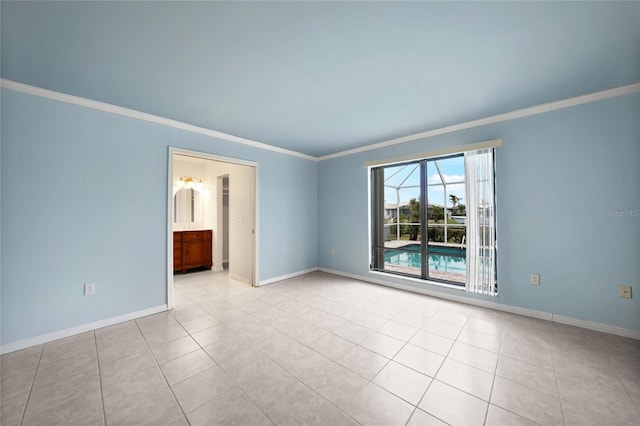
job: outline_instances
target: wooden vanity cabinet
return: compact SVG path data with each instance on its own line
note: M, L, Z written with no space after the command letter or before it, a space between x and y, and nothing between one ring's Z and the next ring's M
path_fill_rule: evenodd
M182 232L173 232L173 266L174 272L182 269Z
M212 230L200 230L198 231L175 231L173 235L173 247L174 271L180 271L184 274L189 269L204 267L210 270L212 266Z

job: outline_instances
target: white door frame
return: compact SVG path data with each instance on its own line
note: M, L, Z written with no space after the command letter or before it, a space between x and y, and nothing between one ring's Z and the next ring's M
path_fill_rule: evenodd
M216 176L217 183L216 198L216 217L217 235L215 247L216 250L213 262L217 271L223 271L224 255L224 243L225 237L228 241L228 235L229 229L224 226L225 215L224 212L224 186L223 184L225 175L228 179L228 174ZM227 209L227 215L230 213ZM219 262L214 261L217 258ZM227 247L227 255L228 253L228 245Z
M253 185L254 189L253 194L254 219L253 227L254 231L253 236L253 260L252 285L257 286L259 282L258 248L259 246L259 208L258 203L259 195L259 164L255 162L190 150L169 146L168 156L167 191L167 256L166 260L167 284L167 305L168 309L173 309L173 225L172 221L173 211L173 166L174 154L182 155L209 160L224 162L238 165L249 166L253 168Z

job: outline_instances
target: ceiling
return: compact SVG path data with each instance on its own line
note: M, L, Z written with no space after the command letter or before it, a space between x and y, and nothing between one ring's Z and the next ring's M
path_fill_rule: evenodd
M537 3L423 2L3 2L0 6L2 47L1 69L3 78L150 113L317 157L411 134L640 81L640 2Z

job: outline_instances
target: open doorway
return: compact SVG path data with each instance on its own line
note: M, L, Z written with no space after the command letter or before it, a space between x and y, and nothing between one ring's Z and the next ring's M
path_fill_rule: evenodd
M230 195L229 186L229 175L225 174L217 177L217 197L218 201L217 206L218 234L219 237L215 249L220 253L222 257L220 262L221 270L229 270L229 199Z
M180 269L176 262L181 262L181 256L192 256L192 251L187 246L197 238L204 238L204 245L207 249L210 260L203 265L206 269L210 268L215 271L228 271L230 278L252 285L257 285L257 216L256 212L257 188L257 163L174 148L169 148L168 177L167 300L168 307L173 308L173 273L184 273L184 263ZM189 196L183 196L185 187Z

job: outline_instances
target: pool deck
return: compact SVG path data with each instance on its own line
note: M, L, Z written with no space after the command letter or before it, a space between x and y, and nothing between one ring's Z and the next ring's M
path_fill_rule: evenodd
M431 270L430 268L429 273L429 277L435 279L444 280L462 283L465 283L466 279L466 275L462 274ZM385 270L420 276L421 272L420 268L411 267L407 266L402 266L394 264L389 263L385 263Z
M401 248L408 245L415 244L421 244L421 241L413 240L391 240L389 241L385 241L384 245L386 249L387 248L395 249L396 248ZM433 246L443 247L460 248L466 248L466 245L451 243L429 242L428 245Z
M456 273L432 270L430 268L429 273L430 278L455 282L465 283L466 279L466 275ZM385 270L420 276L421 272L420 268L398 265L389 263L385 263ZM420 244L420 241L412 240L393 240L385 242L385 248L394 249L401 248L411 244ZM445 243L438 243L430 242L429 245L432 246L456 248L466 248L466 246L461 244Z

